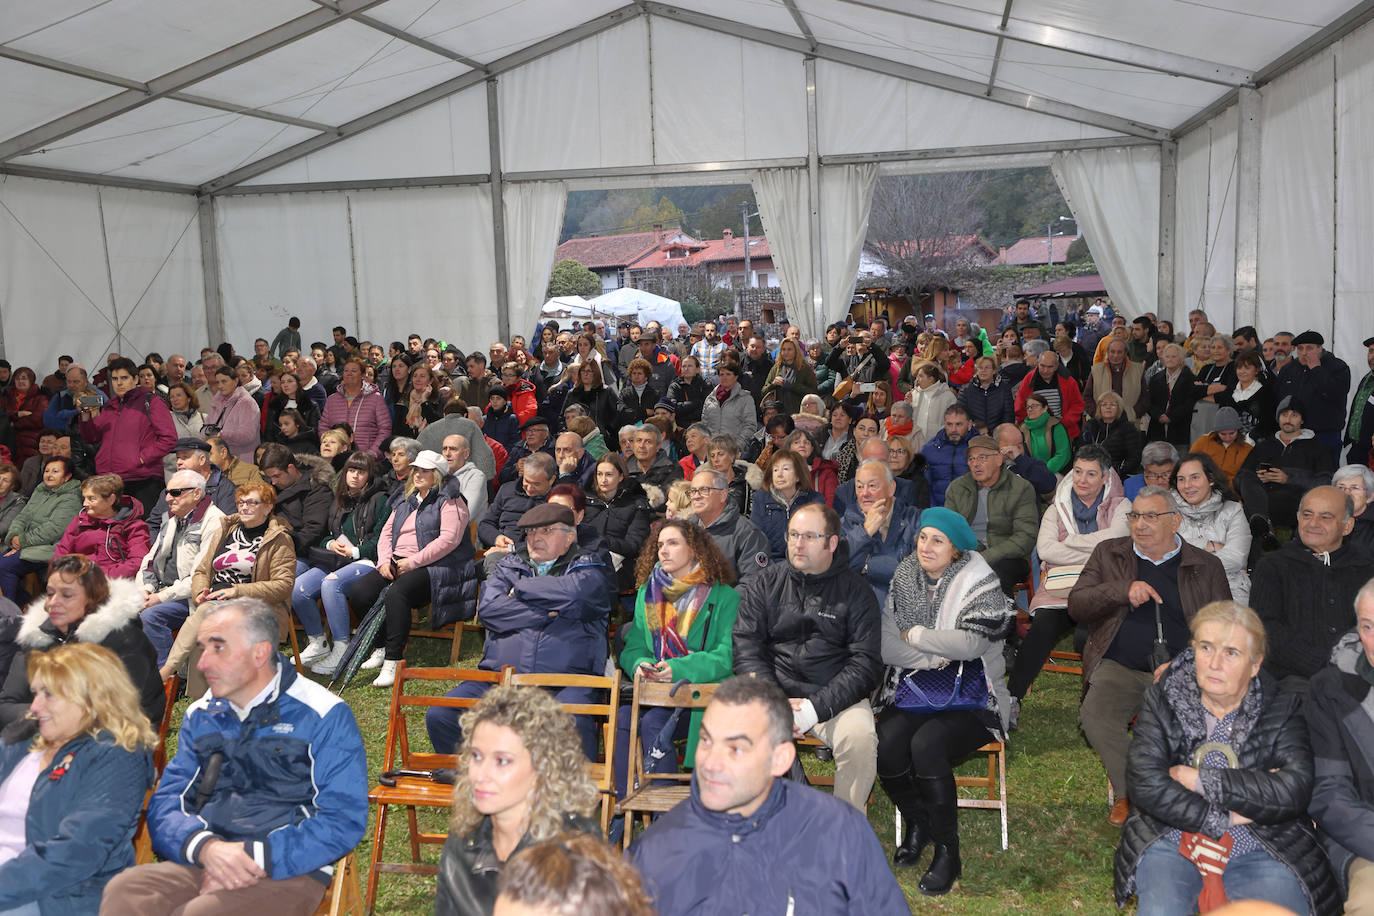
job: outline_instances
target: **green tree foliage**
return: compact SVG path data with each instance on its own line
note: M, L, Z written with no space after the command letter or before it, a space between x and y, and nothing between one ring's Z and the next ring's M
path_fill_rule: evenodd
M758 209L752 190L747 186L739 186L714 202L702 207L690 220L697 237L707 239L722 239L724 230L731 229L738 238L743 235L742 205L748 205L748 213L757 213ZM759 236L764 234L760 217L752 216L749 229L751 236Z
M1049 167L989 171L980 173L983 180L977 204L984 215L981 233L993 248L1011 245L1023 237L1044 236L1046 223L1071 214ZM1074 224L1061 224L1056 223L1056 231L1077 228Z
M576 295L586 298L593 298L601 294L601 282L599 276L573 259L563 259L553 265L545 298Z
M1066 263L1075 264L1090 263L1094 260L1088 244L1085 238L1081 237L1071 243L1066 254Z
M675 204L665 196L659 198L656 204L646 203L637 208L632 218L632 222L637 228L630 231L641 232L650 231L658 224L666 229L681 227L684 216L683 211Z

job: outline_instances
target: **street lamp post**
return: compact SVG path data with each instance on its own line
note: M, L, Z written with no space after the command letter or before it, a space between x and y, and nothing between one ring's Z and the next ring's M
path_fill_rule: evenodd
M1060 216L1055 220L1047 221L1047 266L1053 265L1053 251L1052 247L1053 229L1054 222L1075 221L1073 217Z

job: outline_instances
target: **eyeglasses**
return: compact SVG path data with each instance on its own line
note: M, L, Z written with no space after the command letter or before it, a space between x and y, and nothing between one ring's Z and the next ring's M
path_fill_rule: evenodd
M238 508L254 509L264 505L263 501L256 499L239 499L235 501Z
M723 487L698 487L689 489L688 493L690 497L707 496L713 492L727 489Z
M1159 473L1143 472L1143 478L1148 481L1167 481L1170 479L1172 472L1161 472Z
M815 543L830 537L825 533L820 533L800 531L787 531L787 540L790 542L804 542Z
M1157 521L1163 516L1178 514L1176 510L1171 510L1164 512L1138 512L1132 511L1128 512L1126 516L1129 522L1133 523L1137 521L1144 520L1153 523Z
M180 488L170 488L166 490L167 495L171 497L179 497L187 493L193 492L199 488L189 487L184 487Z

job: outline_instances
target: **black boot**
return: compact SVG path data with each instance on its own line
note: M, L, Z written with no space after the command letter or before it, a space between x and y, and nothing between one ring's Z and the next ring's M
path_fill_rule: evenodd
M884 789L907 823L903 843L894 851L893 864L900 867L909 867L917 864L931 838L928 819L913 777L908 772L896 777L880 777Z
M959 850L956 788L952 772L938 778L920 778L916 780L929 815L934 854L930 867L920 881L919 889L923 895L936 896L947 893L961 874L962 869Z

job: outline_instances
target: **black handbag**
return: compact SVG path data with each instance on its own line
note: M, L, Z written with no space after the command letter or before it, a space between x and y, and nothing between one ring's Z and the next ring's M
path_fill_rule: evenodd
M988 704L988 687L981 658L964 661L953 661L939 668L913 671L899 681L893 697L893 705L905 711L927 714L951 711L986 709Z
M336 571L354 562L353 558L340 555L327 549L316 546L311 546L308 552L308 562L311 567L332 571Z

